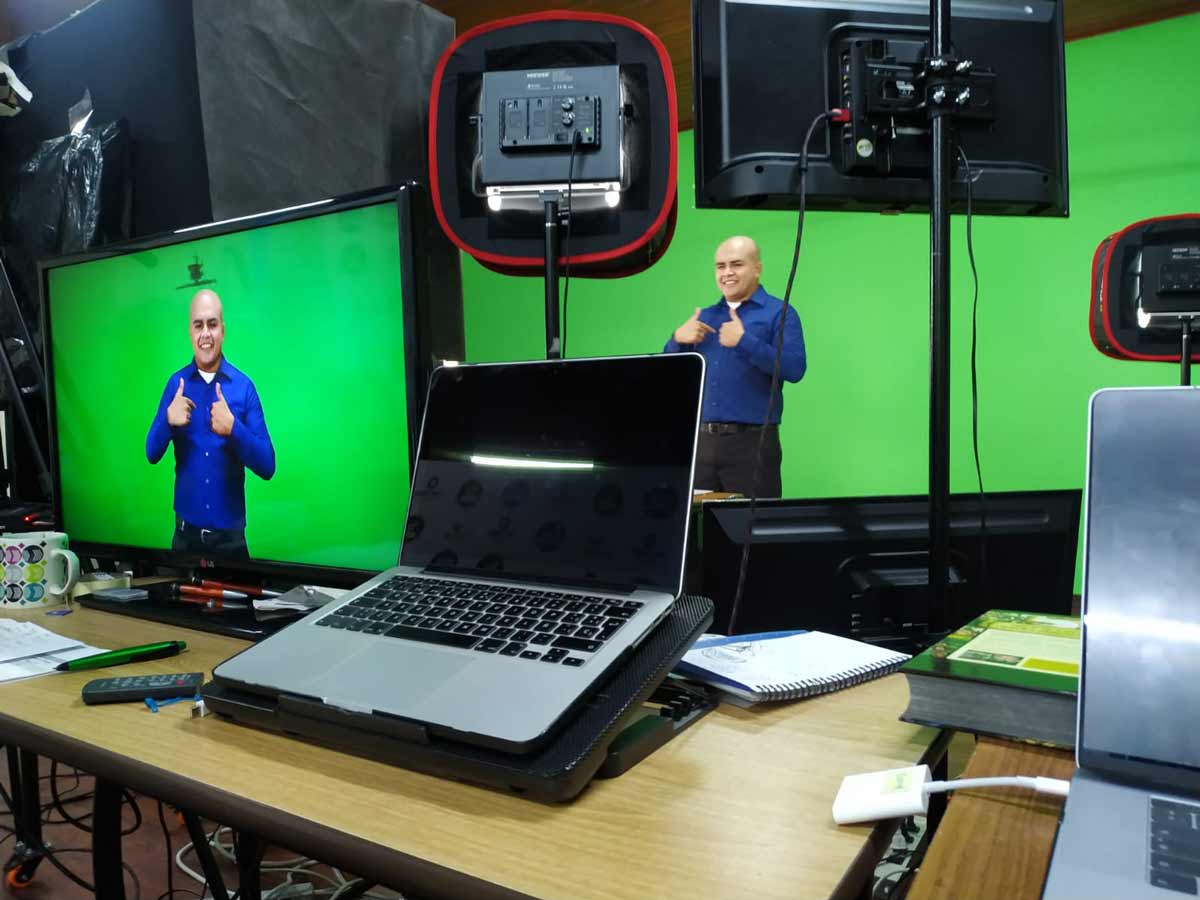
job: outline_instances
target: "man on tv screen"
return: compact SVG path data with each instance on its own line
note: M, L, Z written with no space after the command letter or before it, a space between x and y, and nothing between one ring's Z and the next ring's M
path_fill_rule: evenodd
M175 448L174 510L177 517L171 550L248 559L246 539L245 468L267 481L274 475L276 462L260 399L252 381L223 357L224 323L222 302L214 290L202 289L192 297L189 315L189 333L195 359L169 377L146 440L146 457L154 465L162 458L170 442Z
M760 283L763 268L757 243L747 236L732 236L717 246L714 263L715 279L722 296L715 304L697 309L675 332L664 348L664 352L697 351L706 358L705 388L694 483L698 489L721 490L762 497L782 496L782 451L778 431L783 409L782 381L797 382L806 374L806 356L802 325L794 307L788 306L785 320L782 301L766 292ZM770 390L780 329L783 333L779 384L772 399ZM756 480L754 474L760 441L763 437L763 456Z

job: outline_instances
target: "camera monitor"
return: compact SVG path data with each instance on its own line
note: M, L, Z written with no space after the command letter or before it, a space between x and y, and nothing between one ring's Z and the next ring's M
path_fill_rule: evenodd
M850 109L849 121L831 124L823 146L820 133L810 148L807 181L808 209L900 211L929 209L931 141L923 67L928 53L929 2L918 0L695 0L693 7L695 110L696 205L700 208L797 209L801 145L806 124L821 112L835 108ZM1011 2L952 2L951 35L960 87L940 100L956 110L956 138L971 163L974 212L1064 217L1068 211L1066 129L1062 5L1054 0ZM954 210L965 209L966 187L959 177L951 190Z

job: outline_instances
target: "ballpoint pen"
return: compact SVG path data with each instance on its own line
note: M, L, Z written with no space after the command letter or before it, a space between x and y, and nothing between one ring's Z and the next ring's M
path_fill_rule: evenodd
M274 597L280 596L280 592L253 585L244 585L203 578L196 576L193 580L193 584L205 588L234 591L242 593L249 596Z
M218 598L208 599L201 597L186 597L182 596L178 598L180 601L204 608L211 611L232 610L243 610L252 608L248 604L237 601L228 601Z
M186 643L182 641L166 641L108 651L61 663L54 668L58 671L75 671L152 660L176 655L186 649Z
M240 591L204 586L197 586L189 584L179 584L178 589L179 594L218 599L245 600L249 598L248 594Z
M220 592L204 590L198 594L186 593L182 592L186 585L178 585L173 588L172 593L174 601L204 608L213 611L251 609L250 604L237 599L229 600L219 596Z

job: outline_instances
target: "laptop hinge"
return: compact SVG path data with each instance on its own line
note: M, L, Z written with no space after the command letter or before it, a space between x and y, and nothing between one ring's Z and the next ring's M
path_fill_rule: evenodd
M424 724L389 714L376 711L343 708L333 704L310 698L280 693L277 704L277 716L282 726L286 728L290 717L325 722L342 729L356 730L414 743L429 744L430 740L428 729Z
M423 574L456 576L495 582L528 586L535 585L549 589L631 594L639 589L636 584L540 576L523 573L502 572L454 567L429 565L421 569Z

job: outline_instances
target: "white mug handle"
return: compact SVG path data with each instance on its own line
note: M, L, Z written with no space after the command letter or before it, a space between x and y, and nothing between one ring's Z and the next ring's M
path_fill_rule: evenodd
M77 582L80 574L80 565L78 557L72 551L63 549L54 548L49 551L49 560L53 561L60 557L65 560L65 580L60 583L54 583L54 570L51 566L47 566L47 592L55 594L63 594L70 590Z

